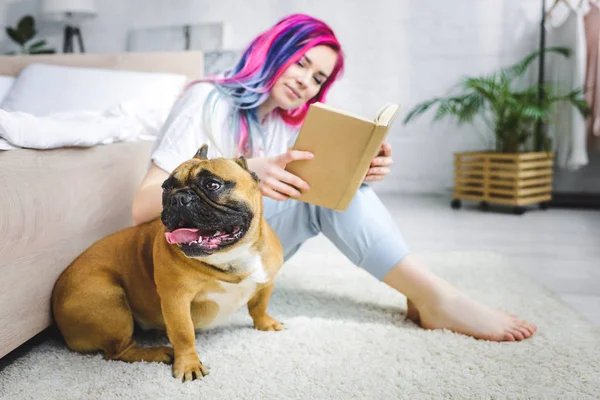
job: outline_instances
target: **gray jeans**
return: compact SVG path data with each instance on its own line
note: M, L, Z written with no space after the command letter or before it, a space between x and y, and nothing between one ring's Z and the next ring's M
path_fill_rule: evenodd
M305 240L322 233L354 264L364 269L380 280L400 261L409 254L409 249L387 209L369 186L363 184L346 210L342 212L329 209L295 200L279 201L267 197L263 197L265 217L280 239L286 261L296 252Z

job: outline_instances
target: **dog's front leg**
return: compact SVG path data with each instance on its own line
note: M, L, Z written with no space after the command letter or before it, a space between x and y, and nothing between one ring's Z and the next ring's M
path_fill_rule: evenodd
M173 346L175 355L173 367L173 376L179 380L188 381L203 377L208 374L206 367L202 364L198 356L195 346L195 331L190 311L192 298L188 296L180 296L172 295L161 300L161 305L169 339Z
M271 283L258 290L248 303L248 311L253 320L255 328L264 331L273 331L271 330L279 331L284 329L283 324L269 316L266 312L268 302L274 287L274 283Z

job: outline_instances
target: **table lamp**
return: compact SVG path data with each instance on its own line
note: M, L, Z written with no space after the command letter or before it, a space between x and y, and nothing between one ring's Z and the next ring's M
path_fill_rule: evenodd
M64 32L63 53L73 53L73 45L74 37L77 37L81 53L85 53L83 41L80 29L78 25L84 20L90 18L95 17L97 13L94 0L42 0L42 14L45 18L56 21L65 23Z

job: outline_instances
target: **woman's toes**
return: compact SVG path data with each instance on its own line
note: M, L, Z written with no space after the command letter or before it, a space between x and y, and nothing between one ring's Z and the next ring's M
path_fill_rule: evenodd
M525 337L529 337L535 333L536 329L535 325L534 325L523 320L518 320L516 326L512 327L515 328L522 332L525 336Z
M520 333L521 332L524 337L525 338L529 338L532 334L526 326L522 326L520 327L519 328Z
M537 330L537 326L533 324L529 323L528 325L528 329L531 333L533 335Z
M511 330L511 333L515 339L520 341L525 339L523 338L525 338L521 331L518 329L516 328Z
M517 330L521 332L523 334L524 338L528 338L534 334L536 332L537 328L535 325L526 321L519 319L516 315L510 314L510 316L514 319L512 329L510 330ZM519 340L521 339L516 338Z
M516 340L511 331L506 331L504 334L504 341L511 341L511 342Z
M537 330L537 326L533 324L529 323L526 327L527 329L530 333L532 336Z

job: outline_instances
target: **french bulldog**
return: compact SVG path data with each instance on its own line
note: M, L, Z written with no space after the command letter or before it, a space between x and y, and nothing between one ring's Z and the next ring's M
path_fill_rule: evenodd
M163 183L161 218L116 232L94 243L70 264L57 279L52 293L52 308L55 321L68 347L77 352L103 352L106 359L130 362L140 361L172 363L173 377L185 381L201 378L209 372L200 360L195 347L195 330L217 326L242 307L247 306L255 328L266 331L283 330L283 324L269 316L266 310L274 285L274 280L283 263L283 252L279 239L263 216L263 206L258 177L250 171L244 158L207 158L208 146L203 144L193 158L180 164ZM137 346L132 338L135 324L144 329L166 330L171 346L145 348Z

